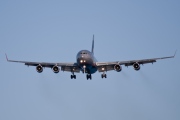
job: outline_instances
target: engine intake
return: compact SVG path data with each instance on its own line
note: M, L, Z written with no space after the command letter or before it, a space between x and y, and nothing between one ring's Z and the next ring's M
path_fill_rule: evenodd
M117 64L117 65L114 66L114 71L115 69L118 73L119 72L123 69L122 68L121 66Z
M36 71L39 73L43 72L43 67L41 65L37 65L36 67Z
M140 70L140 67L139 62L138 64L137 62L133 64L133 66L136 71Z
M59 73L60 70L58 66L53 66L52 69L54 73Z

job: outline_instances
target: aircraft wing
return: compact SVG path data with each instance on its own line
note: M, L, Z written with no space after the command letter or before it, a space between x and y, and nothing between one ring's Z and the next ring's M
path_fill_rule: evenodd
M153 63L157 61L158 60L170 58L174 58L176 53L175 51L175 54L172 56L165 57L155 58L147 59L135 60L121 61L107 62L96 62L96 66L98 67L98 71L101 72L105 71L114 70L114 66L117 65L131 66L135 63L138 63L140 65L141 63L141 65L149 63Z
M52 68L54 66L62 67L61 68L62 71L73 72L71 71L76 72L80 72L80 70L77 64L75 63L64 63L56 62L58 63L43 62L35 62L23 61L9 60L6 54L6 58L8 62L12 62L23 63L28 66L33 66L42 65L40 66L45 67Z

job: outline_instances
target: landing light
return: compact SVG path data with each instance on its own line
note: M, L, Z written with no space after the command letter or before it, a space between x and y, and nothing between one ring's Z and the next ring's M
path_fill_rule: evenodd
M83 61L84 60L80 60L81 64Z

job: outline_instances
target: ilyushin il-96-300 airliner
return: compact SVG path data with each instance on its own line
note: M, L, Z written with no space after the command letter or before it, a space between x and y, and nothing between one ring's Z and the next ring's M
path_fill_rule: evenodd
M43 72L43 68L46 67L51 68L54 73L58 73L61 71L59 70L64 71L70 72L73 74L69 77L71 77L71 79L76 79L76 77L75 73L79 73L81 70L81 72L86 74L86 78L91 80L92 78L91 74L93 74L98 71L103 73L101 75L102 78L106 78L108 76L104 73L111 70L114 70L120 72L122 69L121 65L128 66L132 66L136 71L140 70L140 65L146 64L148 63L152 63L156 62L156 60L171 58L175 58L175 54L172 56L157 58L147 59L135 60L123 61L105 62L98 62L94 56L94 36L93 34L92 49L91 51L86 50L82 50L78 52L76 58L76 62L68 63L59 63L39 62L18 61L14 60L9 60L6 54L6 58L9 63L10 62L14 62L23 63L28 66L36 66L36 71L39 73Z

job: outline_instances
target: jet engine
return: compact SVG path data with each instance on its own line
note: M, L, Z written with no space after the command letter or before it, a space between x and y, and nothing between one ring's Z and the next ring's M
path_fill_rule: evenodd
M43 67L41 65L37 65L36 67L36 71L39 73L41 73L43 71Z
M122 69L122 67L118 64L114 66L114 70L117 70L115 71L120 72Z
M140 70L140 64L136 62L136 63L133 64L133 66L136 71Z
M57 67L56 65L52 67L53 72L55 73L59 73L60 70L58 66Z

